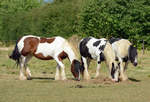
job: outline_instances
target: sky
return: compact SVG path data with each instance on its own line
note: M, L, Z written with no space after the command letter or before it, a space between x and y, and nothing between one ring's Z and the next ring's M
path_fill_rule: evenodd
M54 0L43 0L46 2L52 2Z

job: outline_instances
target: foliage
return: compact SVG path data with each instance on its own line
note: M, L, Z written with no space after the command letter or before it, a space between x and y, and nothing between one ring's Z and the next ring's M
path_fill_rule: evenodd
M0 3L0 36L1 36L0 40L8 40L17 39L15 38L19 35L18 33L23 29L17 29L19 28L23 28L25 23L27 22L24 22L24 16L26 13L27 12L32 9L35 8L39 7L42 3L42 0L1 0Z
M91 0L90 3L86 4L83 9L82 13L80 15L80 23L79 21L80 28L79 26L81 33L82 31L82 36L86 36L105 37L109 38L112 37L118 37L125 38L130 40L139 47L141 48L141 42L143 39L146 43L146 47L149 47L150 43L150 15L150 1L148 0Z
M1 35L1 40L15 40L24 35L33 34L31 35L46 36L53 36L57 35L66 37L70 36L75 33L77 33L76 28L77 20L77 16L76 16L79 10L80 6L81 5L77 5L80 4L81 0L55 0L55 2L51 3L39 3L39 5L33 7L28 9L22 7L23 10L19 10L14 13L14 12L5 14L2 19L2 22L0 27L2 27L0 35ZM31 5L31 3L29 2L28 1L28 5ZM37 2L35 2L32 4L36 5ZM16 5L18 5L15 3L11 3ZM39 0L35 0L33 1L38 1ZM27 0L30 1L31 1L32 0ZM20 2L17 3L20 4ZM11 10L13 9L14 10L12 7ZM16 0L11 0L14 1ZM29 7L31 6L26 6Z
M82 36L92 36L100 38L100 37L104 37L108 38L113 37L117 37L129 39L133 43L140 48L142 47L142 41L144 40L146 48L150 48L150 35L149 37L150 31L150 0L53 0L53 2L49 2L47 3L42 0L0 0L0 40L15 40L24 35L30 34L35 35L48 37L53 36L59 35L58 36L68 37L74 34L79 34Z

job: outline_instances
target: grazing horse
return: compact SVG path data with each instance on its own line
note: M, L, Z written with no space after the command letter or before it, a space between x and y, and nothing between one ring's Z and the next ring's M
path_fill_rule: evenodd
M110 43L104 38L100 39L97 39L93 37L89 37L82 39L80 42L79 47L81 58L82 65L84 68L83 72L82 75L83 73L83 78L87 80L91 79L90 78L90 75L88 73L88 67L90 63L90 60L93 59L97 60L97 66L96 73L95 77L98 77L99 75L100 66L101 62L105 60L107 65L109 68L110 76L113 81L118 81L118 71L119 69L117 64L115 60L115 54L112 48Z
M116 38L112 38L108 41L112 44L112 47L114 51L116 56L116 60L120 61L119 62L120 72L120 80L124 80L123 81L128 79L128 78L125 72L127 68L127 66L130 60L131 62L134 66L137 66L138 62L137 63L138 52L137 54L137 49L134 47L133 46L130 41L129 41L125 39ZM123 66L123 62L125 63Z
M18 40L14 49L12 53L9 57L17 62L20 66L20 75L19 79L21 80L30 79L31 77L31 73L28 67L27 68L27 64L32 57L33 56L34 56L39 59L44 60L49 60L54 59L57 63L55 78L55 80L66 80L65 69L64 71L65 67L64 64L62 62L63 59L68 58L70 58L69 59L71 63L71 70L74 75L74 73L76 70L77 69L83 70L81 68L80 62L77 59L75 54L71 46L66 39L63 38L58 36L56 37L48 38L44 38L31 35L27 35L22 37ZM24 75L23 71L23 67L25 68L26 76ZM59 72L61 68L61 75L59 75Z

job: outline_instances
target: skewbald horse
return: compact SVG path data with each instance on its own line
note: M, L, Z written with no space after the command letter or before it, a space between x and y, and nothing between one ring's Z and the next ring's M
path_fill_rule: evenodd
M71 71L74 76L75 76L75 72L78 72L80 68L81 71L82 69L82 68L79 61L77 59L75 54L67 40L61 37L57 36L58 37L47 38L43 38L36 36L30 35L26 35L28 36L24 36L18 40L14 49L12 53L9 57L17 62L20 66L20 75L19 79L22 80L31 79L31 73L28 67L27 68L27 64L32 57L33 56L34 56L39 59L44 60L50 60L54 59L57 63L55 78L55 80L66 80L65 69L65 67L63 63L62 62L63 59L67 58L70 60L71 64ZM25 69L25 74L24 76L23 70L23 66ZM61 67L61 75L59 75L60 69Z
M91 58L92 59L97 60L97 66L96 73L95 77L98 77L99 75L100 66L101 62L105 60L106 63L109 68L110 78L111 76L112 81L118 81L118 74L119 68L117 62L115 60L115 54L113 50L111 45L108 40L104 38L100 39L97 39L93 37L89 37L82 39L79 44L79 48L80 52L82 65L84 70L82 71L78 71L83 73L80 74L82 74L84 79L88 80L90 79L90 75L88 73L88 67L90 63Z

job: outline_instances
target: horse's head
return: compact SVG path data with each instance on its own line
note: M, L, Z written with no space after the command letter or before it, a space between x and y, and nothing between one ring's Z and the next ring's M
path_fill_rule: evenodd
M129 49L129 58L131 62L134 66L137 66L138 62L137 63L138 59L137 60L138 57L137 48L136 48L131 45Z
M79 82L80 78L81 73L83 75L84 68L78 60L73 60L72 64L71 65L71 71L76 80L78 80Z

